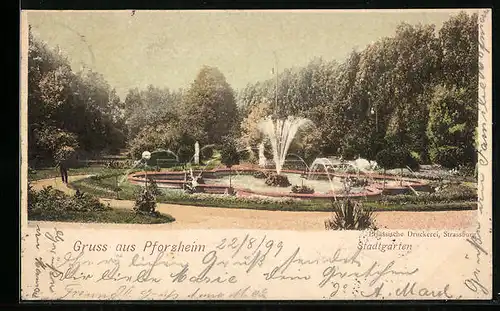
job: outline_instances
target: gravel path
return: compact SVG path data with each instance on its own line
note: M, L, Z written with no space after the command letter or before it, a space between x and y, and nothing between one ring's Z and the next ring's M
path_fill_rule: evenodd
M250 229L283 230L324 230L324 221L332 214L328 212L306 212L272 211L226 208L202 207L159 203L157 207L158 211L172 215L177 220L169 224L153 225L167 229ZM374 212L377 226L381 229L450 229L461 230L473 227L478 211L453 211L421 212L406 212L392 211L390 212ZM50 186L68 193L74 192L63 184L59 178L51 178L33 182L33 187L38 190L46 186ZM101 201L110 203L112 208L126 208L130 209L134 206L132 201L101 199ZM86 175L69 176L69 182L87 177ZM75 224L67 223L61 226L75 226ZM87 224L84 226L100 226L97 224ZM110 226L131 226L125 225L110 224Z

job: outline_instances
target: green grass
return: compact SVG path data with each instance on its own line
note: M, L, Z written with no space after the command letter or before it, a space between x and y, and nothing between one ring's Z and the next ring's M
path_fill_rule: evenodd
M154 224L169 223L176 220L171 216L166 214L160 214L157 216L152 216L143 214L139 214L131 210L121 209L109 209L104 211L83 212L73 211L64 211L64 213L46 210L32 211L28 214L28 219L38 221L51 221L68 222L91 223L107 223L130 224Z
M89 175L93 174L98 175L106 175L121 174L125 173L128 169L107 168L102 166L88 166L90 167L72 168L68 170L68 176L85 175ZM43 179L54 178L60 178L60 170L56 167L49 167L45 168L40 168L28 173L28 181L34 181ZM220 160L215 160L207 166L200 165L196 165L186 166L196 170L210 170L215 168L220 164ZM161 168L160 171L181 171L185 169L181 166L175 166L168 168ZM136 172L145 170L142 168L138 168L130 171L128 173ZM154 167L148 167L148 171L156 171Z
M83 223L118 223L141 224L151 224L168 223L176 220L168 214L157 213L151 214L139 213L134 210L128 209L115 209L108 206L102 202L90 191L83 193L78 193L68 194L58 189L49 186L39 190L34 190L32 186L28 188L28 220L45 221L78 222ZM91 182L95 180L114 180L118 173L116 171L110 175L99 175L100 177L93 176L86 179Z
M285 199L278 201L271 199L260 199L230 196L214 195L202 195L196 194L192 195L173 191L163 191L163 194L157 197L157 202L163 203L209 207L231 208L265 210L284 211L332 211L331 199L302 200ZM422 197L413 196L411 202L404 196L387 196L378 201L365 201L364 205L376 211L435 211L458 210L472 210L477 208L477 202L470 200L453 200L453 197L435 197L427 195ZM100 177L92 177L83 179L70 183L70 186L81 191L90 193L98 197L128 200L134 200L136 191L140 186L131 184L126 181L120 186L120 190L117 195L116 178L112 176L102 176Z
M70 169L68 171L69 176L81 175L100 174L107 174L121 172L125 173L126 169L119 169L107 168L100 166L89 166L91 167L86 167ZM28 180L32 181L51 178L60 178L60 173L58 167L52 167L50 168L44 168L36 169L34 173L28 173Z

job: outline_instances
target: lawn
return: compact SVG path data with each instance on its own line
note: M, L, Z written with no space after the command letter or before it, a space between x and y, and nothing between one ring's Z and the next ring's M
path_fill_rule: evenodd
M69 176L81 175L104 174L114 173L121 172L125 172L125 169L119 169L107 168L100 166L88 166L90 167L75 168L67 170ZM37 169L33 171L28 172L28 180L32 181L50 178L60 178L60 173L58 167L50 167L48 168L43 168Z
M87 175L100 175L119 174L123 174L128 171L130 173L140 171L145 169L139 169L139 168L131 170L129 169L125 169L109 168L101 166L87 166L89 167L72 168L68 170L68 176ZM58 167L48 167L28 171L28 180L33 181L50 178L60 178L60 173ZM207 165L193 165L187 166L195 170L209 170L214 168L220 165L220 161L216 158ZM148 171L181 171L185 169L184 167L179 165L168 168L164 168L148 167Z

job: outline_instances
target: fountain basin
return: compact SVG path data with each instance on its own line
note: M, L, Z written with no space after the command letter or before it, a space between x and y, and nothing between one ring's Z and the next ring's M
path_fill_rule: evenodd
M365 198L375 200L384 195L406 194L415 191L430 191L427 181L408 178L403 178L403 185L399 185L401 178L394 176L375 174L367 174L329 173L330 177L338 179L348 177L363 177L371 179L369 185L362 188L353 188L350 194L332 192L341 189L342 184L337 181L335 185L336 189L331 189L326 172L313 172L314 180L302 179L306 172L297 170L282 170L282 174L287 174L292 182L291 186L286 188L265 186L263 179L252 177L257 171L274 172L274 170L259 169L251 166L235 166L232 170L232 188L228 183L230 171L228 168L217 168L205 171L193 171L193 175L201 175L205 182L196 185L196 191L206 193L214 194L235 193L239 196L257 195L273 197L286 197L302 199ZM181 171L172 171L168 172L150 172L146 175L156 181L158 187L179 189L183 189L192 183L188 180L184 180L190 176ZM315 190L314 194L292 193L289 188L303 181L307 185L311 185ZM145 184L145 175L142 171L128 175L128 181L134 184ZM384 178L386 182L385 188L383 184Z

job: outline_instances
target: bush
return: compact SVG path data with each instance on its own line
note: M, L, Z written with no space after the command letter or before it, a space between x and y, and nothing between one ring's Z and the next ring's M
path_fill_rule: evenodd
M28 192L28 211L35 213L50 211L55 212L64 212L68 211L87 212L103 211L107 209L105 205L99 201L99 199L90 194L78 191L72 196L68 195L61 191L53 188L51 186L45 187L39 191L34 191L29 185Z
M458 168L458 175L462 177L472 177L477 178L477 165L475 166L464 165L460 165Z
M28 212L49 211L63 211L68 209L69 201L66 196L62 191L54 189L50 186L44 188L38 192L33 190L30 185L28 189Z
M158 215L158 212L156 212L156 197L161 195L161 191L158 187L156 183L152 178L148 177L148 181L147 186L141 188L136 194L134 209L137 213L154 215Z
M268 175L265 182L268 186L287 187L291 185L286 175L271 174L269 175Z
M303 185L294 185L291 190L292 193L307 194L312 194L315 192L313 188Z
M148 178L147 188L154 196L158 196L162 194L162 192L160 188L158 186L156 182L153 178L149 177Z
M77 190L72 199L69 210L79 211L83 212L100 211L106 210L105 205L100 202L99 199L87 193L84 193Z
M370 209L365 209L362 204L362 203L350 200L344 201L336 201L332 203L334 211L334 214L332 218L325 221L325 230L364 230L369 229L376 230L376 228L373 213Z
M447 184L443 184L442 186L438 186L435 190L436 190L435 195L439 195L444 196L451 197L458 201L459 200L464 200L477 199L477 190L471 187L464 185L460 183L451 183Z
M242 208L243 205L254 204L257 206L265 206L267 208L271 206L279 206L284 210L292 210L296 204L300 202L300 199L285 197L266 197L255 195L242 197L227 195L217 195L202 193L187 194L182 192L171 192L163 198L172 203L182 204L182 203L200 206L208 206L229 207Z
M156 199L154 195L147 188L143 188L139 193L137 193L134 207L134 211L141 214L156 214Z
M385 196L381 202L381 203L386 205L397 204L407 205L408 204L428 204L441 203L466 202L472 202L477 200L477 191L474 189L468 186L460 184L446 184L438 186L438 187L434 193L421 193L418 195L403 195Z
M77 222L118 223L144 223L148 224L159 223L166 223L176 221L172 216L157 213L149 214L139 214L123 209L113 209L99 202L97 198L85 193L78 191L72 196L67 195L61 191L48 187L36 192L29 185L28 190L28 217L30 220L53 221Z
M412 155L410 151L403 147L397 146L393 146L386 149L381 150L376 156L376 161L378 165L382 168L386 170L398 168L402 169L408 167L413 171L419 171L419 166L418 161Z

